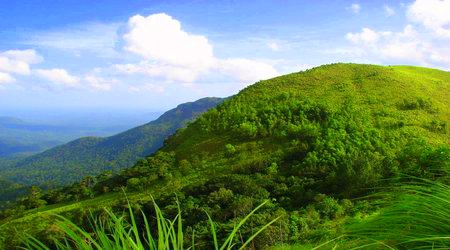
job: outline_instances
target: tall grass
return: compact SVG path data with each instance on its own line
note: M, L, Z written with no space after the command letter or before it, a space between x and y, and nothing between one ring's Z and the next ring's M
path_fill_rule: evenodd
M144 225L138 225L131 205L129 203L127 213L120 216L105 208L107 215L107 219L102 219L98 217L91 216L91 224L92 234L76 225L65 217L57 215L58 220L57 225L65 235L62 239L54 239L53 246L49 246L32 236L27 235L22 238L25 248L23 249L47 250L55 248L61 250L77 249L90 250L141 250L145 249L156 250L160 250L171 249L175 250L188 249L196 249L195 238L195 234L192 235L192 242L189 247L184 244L183 220L182 219L180 206L178 204L178 212L174 219L170 220L165 218L162 212L154 200L153 200L157 228L156 229L157 235L153 235L149 221L144 213L141 211L143 218ZM258 210L268 202L266 201L257 207L238 223L222 243L220 243L216 235L215 224L209 215L207 214L211 230L213 246L215 250L235 249L243 249L258 235L265 229L275 222L279 217L266 224L244 242L237 245L235 241L238 232L242 225Z
M392 200L376 215L361 223L356 223L348 227L347 234L360 239L367 239L367 246L376 245L394 249L450 249L450 187L443 183L436 181L415 179L415 181L400 185L386 195Z
M442 182L420 179L415 179L411 182L398 184L388 191L377 194L381 196L385 201L384 208L375 214L361 221L354 221L349 223L345 228L345 233L339 237L317 246L313 249L404 249L450 249L450 189L449 185Z

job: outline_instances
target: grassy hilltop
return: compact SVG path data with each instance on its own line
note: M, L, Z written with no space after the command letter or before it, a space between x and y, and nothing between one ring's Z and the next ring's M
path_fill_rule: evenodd
M110 207L120 212L126 204L120 191L121 187L125 188L132 206L151 214L153 207L149 194L153 195L168 218L178 212L174 203L175 193L180 204L187 238L191 237L194 230L199 244L211 244L205 210L215 219L219 239L233 229L233 225L260 203L269 200L269 204L257 212L253 219L239 230L241 235L251 235L256 228L281 215L279 220L256 238L253 243L258 248L284 243L310 246L336 237L341 234L350 220L364 221L378 212L387 198L379 197L366 198L380 186L387 187L404 180L405 175L429 179L438 183L447 182L449 168L450 74L444 71L410 66L385 66L350 64L332 64L259 82L249 87L202 115L195 121L169 138L160 150L117 175L79 183L60 190L30 198L42 200L49 205L30 210L22 211L21 215L8 217L0 227L0 233L13 233L13 227L23 228L45 240L56 229L48 227L54 219L50 213L61 213L81 225L88 226L85 216L90 212L102 213L102 207ZM5 244L16 242L12 236ZM415 228L404 229L404 235ZM392 188L391 193L395 197L396 190Z

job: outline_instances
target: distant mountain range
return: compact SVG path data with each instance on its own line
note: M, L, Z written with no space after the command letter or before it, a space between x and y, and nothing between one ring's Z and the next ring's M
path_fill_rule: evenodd
M111 170L115 171L132 165L139 159L152 153L161 147L165 138L172 134L178 129L185 126L188 122L204 112L220 103L224 99L218 98L204 98L197 101L183 104L165 113L156 120L146 124L129 130L110 137L86 137L75 140L68 143L29 157L14 164L7 169L3 171L3 175L13 181L27 185L40 185L48 183L54 185L71 183L78 180L82 177L88 175L95 175L107 170ZM3 120L6 127L20 127L26 126L18 120L5 118Z
M40 111L32 112L0 110L0 159L15 159L28 156L65 143L78 138L88 136L109 136L146 122L156 119L162 112L152 112L140 113L134 110L129 112L119 111L110 114L104 111L82 111L58 112L49 110L48 112ZM5 165L0 161L0 168ZM26 119L16 118L18 117L26 117ZM2 114L10 114L7 116Z
M29 123L14 117L0 117L0 157L9 157L21 155L28 155L34 153L39 152L62 143L64 142L64 136L60 137L55 135L60 132L62 132L59 127Z

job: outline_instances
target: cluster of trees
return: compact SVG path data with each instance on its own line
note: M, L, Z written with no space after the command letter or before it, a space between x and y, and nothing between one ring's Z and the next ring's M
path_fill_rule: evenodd
M238 143L223 143L219 152L214 154L197 154L185 158L172 151L162 150L151 156L137 162L134 167L122 171L118 176L110 171L96 177L86 177L80 182L59 190L52 190L43 194L39 192L31 192L30 196L19 202L25 209L66 201L86 199L108 192L124 190L129 193L146 191L158 185L165 187L165 192L158 194L158 201L167 213L176 213L173 193L179 198L186 224L206 243L210 237L204 211L208 211L218 223L218 228L224 232L232 227L233 222L241 219L256 205L271 199L270 207L263 209L251 224L255 228L276 217L283 215L278 225L258 238L259 246L271 245L275 242L311 241L330 236L334 231L331 222L359 214L367 214L377 208L366 201L353 202L352 198L367 194L385 178L398 178L405 174L419 177L438 178L440 172L445 172L449 166L450 149L447 145L433 146L424 140L412 139L398 130L385 131L371 123L370 113L351 105L344 106L338 111L315 108L310 113L303 103L296 101L295 108L290 106L292 116L284 116L277 108L284 109L282 104L272 106L270 110L281 118L275 124L284 124L270 127L270 123L260 117L271 117L268 111L254 117L265 125L256 126L257 134L238 138ZM151 203L137 203L136 206L145 208L151 213ZM217 118L209 133L219 133ZM252 227L248 226L241 233L251 233ZM191 176L204 176L199 180L191 180ZM201 125L205 130L205 120L199 120ZM249 118L246 123L254 124Z

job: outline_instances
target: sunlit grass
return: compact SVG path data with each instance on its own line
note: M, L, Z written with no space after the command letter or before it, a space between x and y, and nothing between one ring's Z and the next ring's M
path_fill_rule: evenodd
M183 223L180 206L178 206L178 212L174 219L171 220L164 217L163 213L158 206L155 201L153 201L155 212L156 226L156 235L152 235L152 230L150 222L145 214L141 211L143 218L144 225L138 225L131 205L128 203L128 211L120 216L110 210L105 209L107 217L105 218L91 216L91 227L92 233L78 226L63 216L55 215L58 219L57 226L64 235L62 238L55 238L51 247L33 236L27 235L22 238L25 249L46 250L57 248L61 250L70 249L104 250L111 249L129 249L133 250L150 249L172 249L176 250L183 249L196 249L195 236L195 232L193 233L191 243L188 247L184 242L185 236L183 229ZM220 242L216 235L216 229L215 224L209 215L208 216L213 244L215 250L235 249L244 249L257 236L264 230L280 218L277 218L266 224L246 240L239 243L236 242L237 233L247 220L258 210L268 202L264 202L251 212L236 225L223 242ZM145 229L140 230L141 226Z
M316 246L312 249L419 249L450 249L450 187L446 184L441 182L421 179L415 179L414 181L397 185L391 190L377 194L385 199L385 207L375 214L361 221L352 221L345 228L345 233L341 236ZM294 247L292 249L303 249Z
M388 246L397 249L450 249L450 190L449 186L441 182L426 180L418 180L413 182L400 185L388 194L393 200L387 207L381 210L379 214L361 223L356 223L349 226L347 234L362 239L368 239L372 244Z

